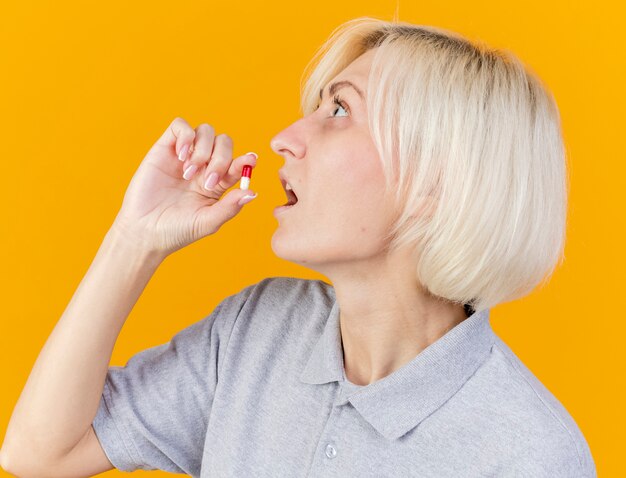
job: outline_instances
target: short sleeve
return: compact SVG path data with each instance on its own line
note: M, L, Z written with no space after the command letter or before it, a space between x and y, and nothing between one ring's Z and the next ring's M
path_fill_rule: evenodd
M203 449L209 415L218 381L219 364L238 316L254 285L223 300L209 316L180 331L167 343L144 350L131 357L125 366L111 366L108 370L99 407L92 424L103 450L113 465L121 471L158 470L200 476Z

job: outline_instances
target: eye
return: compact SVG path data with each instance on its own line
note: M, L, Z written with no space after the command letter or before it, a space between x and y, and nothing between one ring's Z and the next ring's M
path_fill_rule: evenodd
M333 113L337 111L339 108L343 109L346 113L350 114L350 110L346 103L337 95L336 94L333 98L333 104L337 106L338 108L333 109ZM320 104L318 104L315 109L314 111L315 111L320 108ZM331 117L335 117L334 113Z
M344 110L347 113L351 112L350 111L348 107L342 99L337 95L335 95L333 99L333 104ZM333 110L337 112L337 109Z

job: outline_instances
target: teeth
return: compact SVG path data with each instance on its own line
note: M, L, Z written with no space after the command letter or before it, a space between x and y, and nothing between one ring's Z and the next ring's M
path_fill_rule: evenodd
M285 188L287 190L292 190L292 188L287 182Z

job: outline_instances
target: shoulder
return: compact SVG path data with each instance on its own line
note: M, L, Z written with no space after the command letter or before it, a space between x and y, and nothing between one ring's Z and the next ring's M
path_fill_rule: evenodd
M237 301L240 307L236 313L237 317L232 327L228 332L228 341L221 350L221 383L226 383L229 390L237 390L241 397L253 390L258 394L282 393L286 382L297 384L296 380L309 359L310 352L323 330L335 301L334 288L323 281L282 277L269 277L247 287L241 293L246 299ZM255 373L250 375L252 369Z
M267 299L280 299L304 301L304 303L316 300L334 300L335 296L333 286L321 280L306 279L283 276L272 276L264 279L248 287L254 293L260 298Z
M329 284L320 280L304 279L280 276L266 278L245 288L241 293L245 298L245 306L252 315L270 313L274 316L290 317L294 318L319 311L326 314L335 301L335 292L333 287Z
M236 295L242 297L236 300L239 308L235 333L254 336L256 340L273 340L277 338L290 336L300 339L314 339L322 330L328 318L329 313L335 301L335 292L333 286L321 280L304 279L281 276L275 276L266 278L245 288Z
M579 427L565 407L539 380L500 337L496 335L490 356L466 385L474 392L476 397L491 416L489 420L493 426L493 435L501 444L506 443L511 454L510 469L518 470L528 476L575 477L596 478L595 465L587 442Z
M227 297L219 304L219 308L253 308L257 313L261 310L269 309L275 312L278 308L282 309L314 307L319 305L332 307L335 297L334 288L329 284L320 280L304 279L282 276L275 276L266 278L245 287Z

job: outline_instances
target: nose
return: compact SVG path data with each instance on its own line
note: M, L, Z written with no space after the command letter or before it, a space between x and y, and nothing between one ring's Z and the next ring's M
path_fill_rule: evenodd
M305 146L304 135L301 128L302 122L302 118L281 131L272 138L270 142L271 149L277 154L283 156L286 160L288 157L303 158L305 151Z

